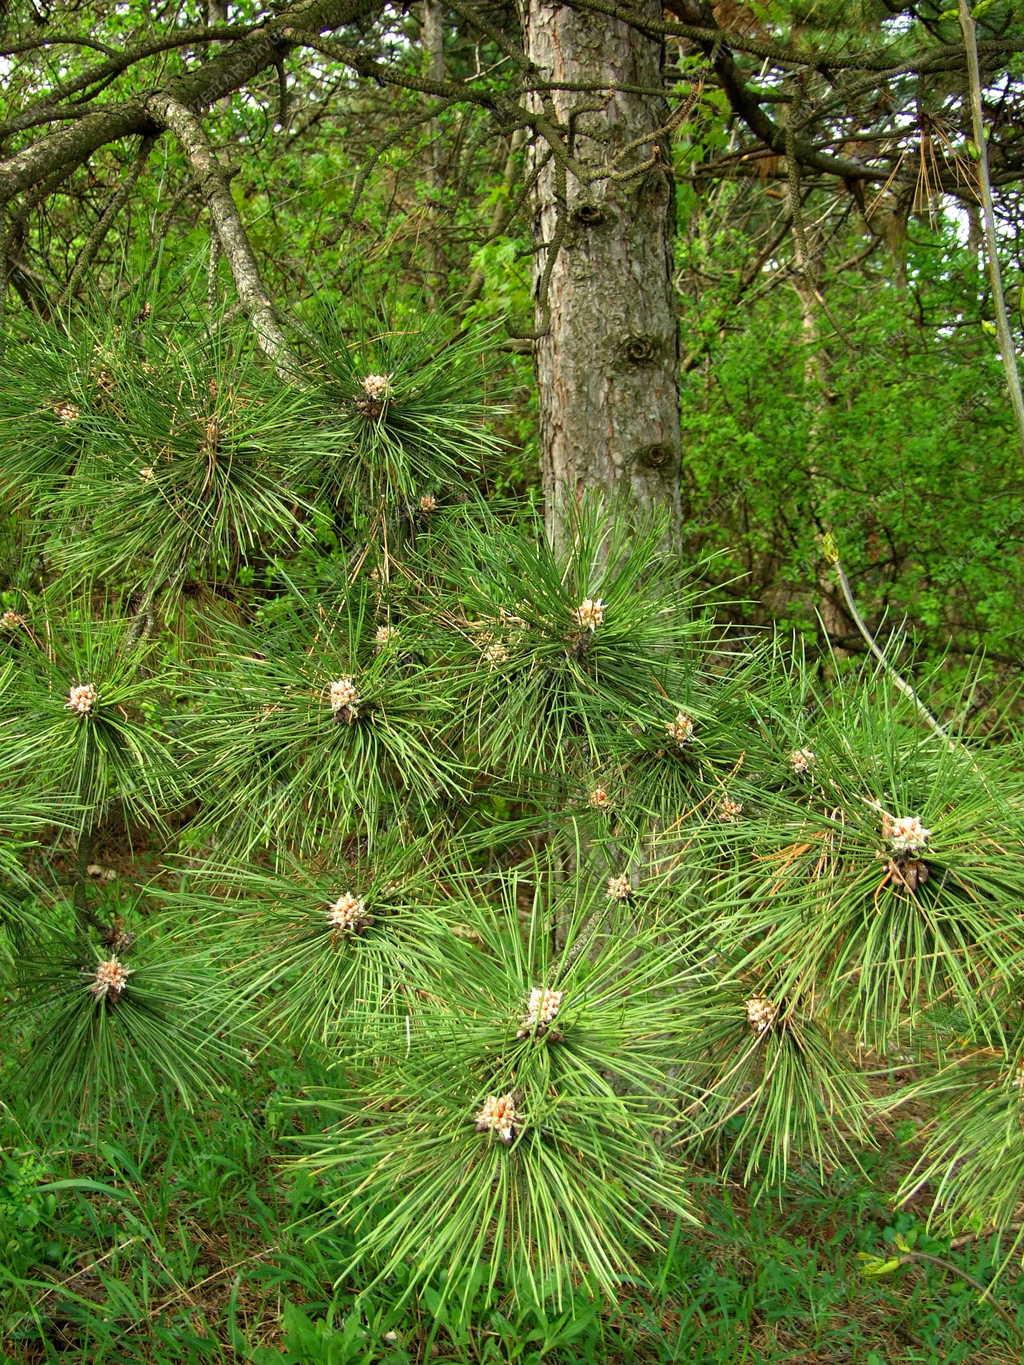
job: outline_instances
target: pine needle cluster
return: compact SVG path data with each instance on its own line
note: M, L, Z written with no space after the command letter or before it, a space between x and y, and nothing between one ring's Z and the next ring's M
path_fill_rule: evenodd
M937 1217L1011 1225L1022 1194L1021 1021L1024 880L1020 756L936 736L875 667L841 669L829 683L782 639L727 635L670 549L664 520L611 499L582 496L551 543L535 509L492 497L495 406L487 399L489 334L451 335L439 324L360 330L329 314L296 340L308 367L303 384L282 383L230 334L165 335L149 319L103 333L38 335L23 366L0 383L0 482L16 518L0 633L0 961L14 1004L5 1046L35 1098L125 1136L153 1100L196 1103L282 1048L309 1064L283 1163L311 1175L320 1198L310 1233L339 1221L356 1232L362 1271L461 1297L482 1279L497 1293L560 1302L580 1283L611 1297L621 1277L648 1274L676 1223L696 1218L689 1171L698 1162L775 1192L795 1165L854 1160L903 1101L926 1094L936 1119L907 1188L932 1190ZM135 869L128 888L89 873L112 847ZM898 1056L910 1084L880 1086Z

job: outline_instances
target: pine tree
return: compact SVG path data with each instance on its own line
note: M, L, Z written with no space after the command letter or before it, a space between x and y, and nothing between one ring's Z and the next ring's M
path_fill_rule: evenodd
M553 537L540 510L492 495L499 450L488 332L456 335L441 322L357 325L340 313L320 315L294 342L305 368L299 383L276 377L230 329L166 332L144 316L115 330L39 333L0 385L8 579L0 628L0 962L14 1004L5 1031L9 1084L123 1143L152 1103L195 1103L238 1080L255 1057L288 1048L306 1069L285 1161L320 1192L311 1232L340 1222L359 1238L353 1272L463 1299L475 1289L561 1303L576 1284L612 1297L622 1276L651 1274L674 1228L697 1219L691 1168L711 1160L764 1191L780 1191L794 1165L856 1157L901 1102L927 1094L937 1118L906 1192L929 1182L938 1218L1012 1224L1024 1154L1020 964L1024 946L1021 790L1017 756L933 733L881 668L842 671L828 687L784 639L723 632L672 552L659 513L596 497L571 498ZM120 839L148 870L135 891L114 894L99 855Z

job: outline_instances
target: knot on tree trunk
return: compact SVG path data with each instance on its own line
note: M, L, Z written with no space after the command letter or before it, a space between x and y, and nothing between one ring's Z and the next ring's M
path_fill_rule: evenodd
M580 204L572 211L571 218L574 225L581 228L588 229L600 226L606 222L609 216L607 210L602 206L592 202L585 202Z
M636 367L652 366L658 359L662 349L657 338L648 334L630 334L620 343L619 350L620 359L629 365Z
M652 444L640 447L635 454L635 462L647 468L654 470L662 469L673 460L675 453L671 447L664 443L652 443Z

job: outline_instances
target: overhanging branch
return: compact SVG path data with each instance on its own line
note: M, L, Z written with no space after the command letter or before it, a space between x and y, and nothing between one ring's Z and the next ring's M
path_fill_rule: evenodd
M300 367L279 324L273 304L262 280L257 262L229 186L228 179L199 120L192 111L169 95L153 95L146 103L147 110L155 121L173 132L181 146L191 167L199 190L209 210L220 244L232 274L241 305L252 323L259 344L282 375L295 379Z
M317 31L329 30L381 10L384 0L300 0L264 26L232 42L227 49L197 69L170 82L163 93L194 114L239 90L263 70L274 66L288 46L281 30L297 26ZM133 134L143 135L152 130L153 120L145 99L135 99L105 110L87 114L70 127L56 131L0 162L0 207L62 166L82 165L99 148Z

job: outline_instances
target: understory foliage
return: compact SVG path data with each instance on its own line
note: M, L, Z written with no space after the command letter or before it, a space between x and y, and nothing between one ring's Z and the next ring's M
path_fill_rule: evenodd
M701 1218L694 1171L714 1166L767 1192L865 1153L902 1104L927 1096L934 1123L904 1192L930 1191L936 1219L953 1227L1012 1226L1024 1176L1021 989L1024 887L1020 755L930 730L884 670L815 668L788 639L721 631L671 549L663 522L584 497L551 545L535 507L496 499L488 332L451 336L438 324L359 330L332 313L296 340L308 370L300 385L277 380L230 331L165 334L146 317L102 335L43 333L20 344L18 373L0 381L0 437L8 565L0 624L0 961L12 1007L4 1029L4 1073L42 1108L80 1116L85 1132L125 1144L154 1103L207 1107L265 1053L301 1059L280 1156L286 1175L317 1191L301 1232L347 1231L358 1251L335 1272L461 1301L481 1288L523 1301L567 1303L579 1287L613 1298L623 1277L653 1276L670 1239ZM128 860L132 885L110 872Z

